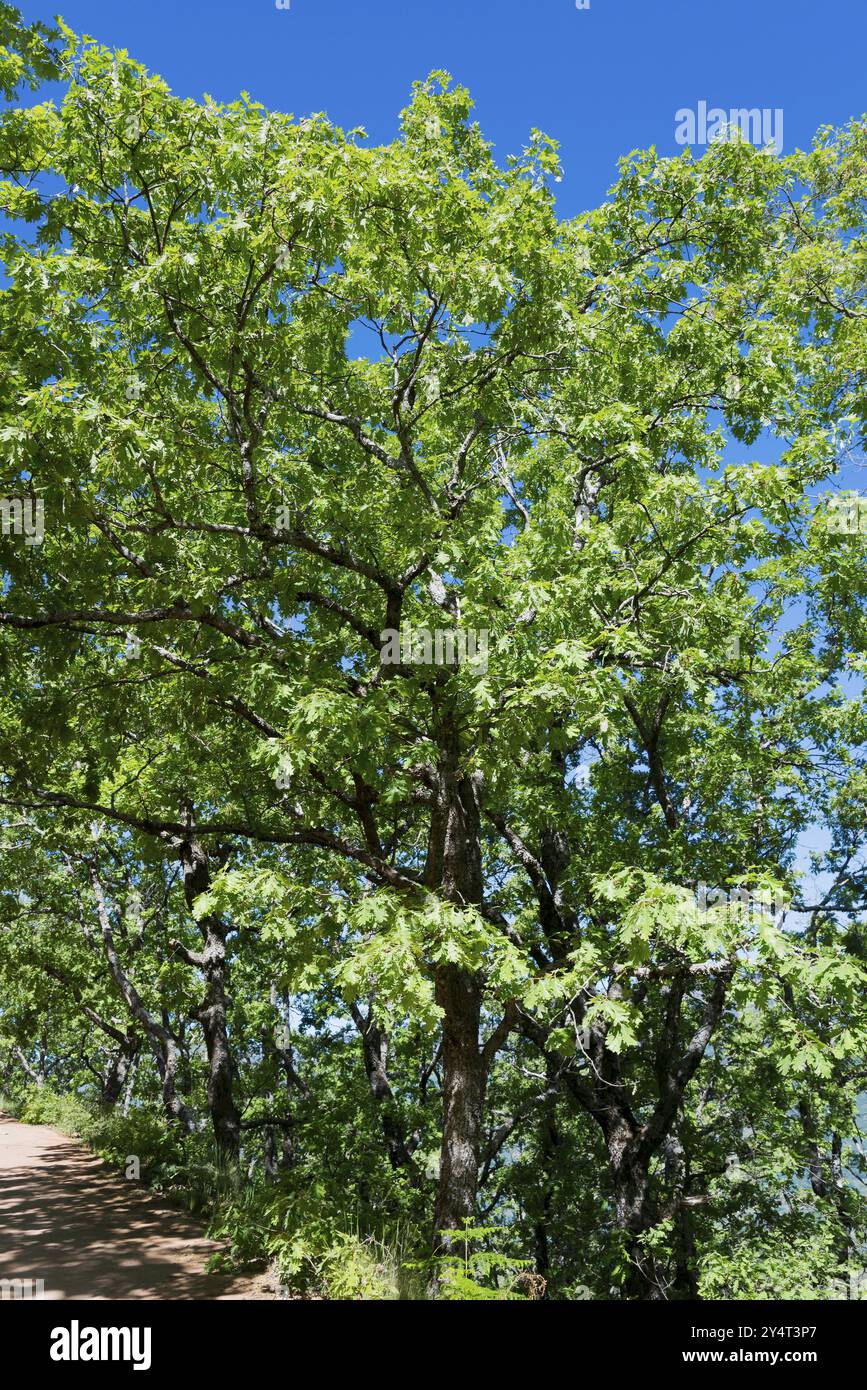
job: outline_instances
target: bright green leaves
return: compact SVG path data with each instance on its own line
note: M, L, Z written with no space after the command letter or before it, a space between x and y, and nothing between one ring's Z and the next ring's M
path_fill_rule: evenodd
M19 9L4 1L0 6L0 93L8 99L14 96L18 88L24 84L33 90L44 82L58 76L59 68L57 50L51 46L59 37L58 30L38 22L28 25L23 24Z
M601 1022L605 1027L606 1047L617 1055L625 1049L635 1045L638 1041L637 1025L638 1021L637 1011L624 1001L600 995L592 998L588 1004L585 1016L586 1027L593 1027Z
M473 974L484 969L492 998L503 1000L517 993L528 976L528 965L522 953L495 928L487 924L474 909L461 908L428 894L414 901L403 894L385 891L368 895L346 913L350 935L347 958L338 965L334 978L350 1000L375 993L378 1014L389 1028L408 1016L432 1030L441 1018L434 991L434 974L439 965L456 965Z

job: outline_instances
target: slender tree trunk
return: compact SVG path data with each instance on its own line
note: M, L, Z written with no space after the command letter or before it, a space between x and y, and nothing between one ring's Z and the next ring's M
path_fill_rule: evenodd
M291 1006L289 1000L281 998L276 986L272 984L270 992L270 1001L272 1006L284 1020L273 1029L265 1029L262 1036L263 1057L273 1051L275 1058L278 1077L282 1072L289 1102L289 1112L282 1127L281 1151L279 1159L275 1157L276 1169L289 1170L297 1161L294 1133L295 1119L295 1103L298 1096L310 1101L310 1088L295 1066L295 1055L291 1040Z
M124 1117L128 1117L131 1107L140 1055L140 1053L137 1049L133 1054L128 1072L125 1091L122 1104L122 1113Z
M364 1065L371 1094L375 1103L389 1161L394 1171L403 1170L412 1186L420 1186L421 1178L397 1111L387 1069L388 1049L388 1035L375 1021L373 1000L371 998L366 1017L355 1002L350 1006L352 1017L361 1038Z
M120 1098L124 1087L131 1062L135 1054L135 1044L121 1045L117 1050L105 1075L101 1090L101 1101L105 1106L113 1108Z
M161 1083L163 1108L168 1119L178 1125L184 1133L192 1133L195 1127L193 1115L180 1097L177 1090L178 1048L175 1039L162 1028L159 1035L150 1034L151 1048Z
M21 1047L16 1046L14 1050L17 1057L26 1074L38 1089L42 1089L45 1084L45 1076L41 1064L38 1070L32 1066L24 1051Z
M275 1136L273 1127L265 1128L264 1135L263 1157L265 1173L269 1178L277 1178L279 1171ZM267 1098L269 1102L274 1098L270 1094Z
M95 863L90 863L89 871L101 927L104 948L111 976L124 999L131 1015L143 1028L149 1041L162 1085L163 1106L169 1119L177 1121L186 1134L193 1131L194 1124L193 1116L177 1095L176 1081L178 1057L177 1041L170 1029L156 1021L149 1012L125 970L117 953L109 914L102 885Z

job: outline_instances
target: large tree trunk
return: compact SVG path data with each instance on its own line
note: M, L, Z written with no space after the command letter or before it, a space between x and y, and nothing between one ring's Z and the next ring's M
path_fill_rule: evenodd
M229 1042L227 1015L225 927L215 916L207 915L198 924L203 936L204 948L200 956L183 950L186 960L203 971L205 983L205 998L195 1015L202 1026L208 1061L207 1099L217 1146L222 1154L232 1160L237 1158L240 1145L240 1116L233 1095L234 1069ZM191 908L198 897L209 889L210 869L207 853L195 834L192 804L185 800L181 806L181 815L188 832L178 848L184 875L184 887L187 904Z
M557 1067L552 1058L546 1056L546 1079L548 1088L552 1093L543 1108L540 1130L540 1153L539 1174L541 1182L541 1200L537 1209L534 1225L535 1272L547 1282L550 1276L552 1223L556 1190L556 1172L561 1141L557 1120L557 1097L555 1093L558 1085Z
M217 1146L227 1157L236 1158L240 1144L240 1116L233 1095L234 1067L229 1044L226 1001L225 936L219 925L208 919L206 925L204 964L206 987L205 1002L196 1014L202 1026L208 1060L207 1099Z
M624 1249L629 1262L629 1272L624 1284L624 1296L631 1300L658 1300L666 1296L652 1255L643 1246L642 1233L654 1224L655 1218L649 1210L649 1163L636 1152L635 1136L627 1121L618 1116L605 1134L614 1195L615 1220L624 1240Z
M449 1241L440 1234L464 1225L475 1215L482 1136L482 1125L488 1065L480 1046L482 983L478 977L455 964L440 965L436 978L436 999L443 1012L442 1069L442 1144L434 1229L435 1248L448 1247ZM461 906L481 906L483 892L479 809L475 782L460 771L457 737L451 724L444 731L441 760L436 774L426 875L428 885L447 900Z
M443 1103L441 1159L435 1214L435 1243L438 1248L449 1243L442 1233L464 1225L475 1215L481 1146L483 1111L487 1079L479 1045L482 987L473 976L456 966L449 965L439 968L436 981L436 1000L444 1012L442 1054L442 1097Z

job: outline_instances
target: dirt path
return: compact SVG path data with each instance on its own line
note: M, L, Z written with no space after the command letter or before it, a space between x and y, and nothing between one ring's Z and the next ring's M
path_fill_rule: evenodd
M43 1279L45 1299L257 1299L272 1297L266 1279L205 1274L205 1261L219 1245L205 1238L200 1224L144 1190L125 1182L102 1162L66 1136L46 1126L22 1125L0 1114L0 1279Z

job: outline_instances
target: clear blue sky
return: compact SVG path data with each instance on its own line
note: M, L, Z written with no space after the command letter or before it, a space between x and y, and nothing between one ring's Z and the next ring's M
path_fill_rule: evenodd
M704 100L712 107L784 108L784 151L808 144L820 123L838 124L867 111L867 0L605 0L592 0L589 11L578 11L573 0L292 0L288 12L269 0L15 0L27 19L51 17L58 7L70 27L122 48L164 77L178 94L230 100L244 89L270 107L299 114L322 109L340 125L363 125L375 141L391 138L412 81L443 67L472 91L481 125L501 157L521 147L533 125L561 141L566 174L558 195L562 211L568 216L600 202L613 179L618 156L653 143L661 152L676 153L674 112Z

